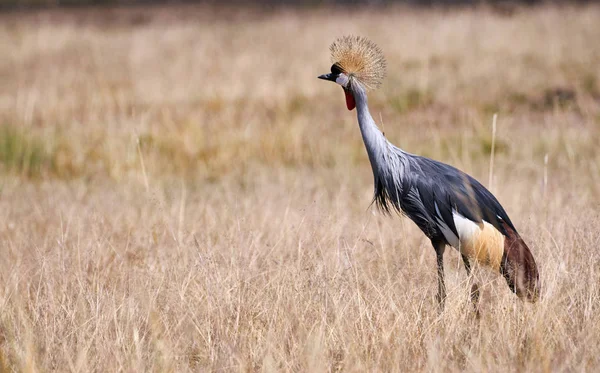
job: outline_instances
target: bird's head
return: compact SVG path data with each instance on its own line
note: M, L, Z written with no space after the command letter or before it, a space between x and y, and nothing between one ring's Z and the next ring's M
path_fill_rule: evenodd
M386 65L385 59L381 50L375 43L363 37L355 36L344 36L335 40L330 46L331 58L333 64L331 67L331 73L320 75L318 78L331 81L340 85L344 91L348 110L355 109L355 94L360 90L364 91L377 88L385 77Z

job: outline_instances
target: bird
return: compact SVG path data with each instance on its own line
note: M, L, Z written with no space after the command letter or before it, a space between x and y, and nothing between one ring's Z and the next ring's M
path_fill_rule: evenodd
M489 268L503 276L509 288L520 299L533 303L539 299L541 289L538 269L534 257L502 206L493 194L474 178L453 166L428 158L407 152L389 142L372 117L368 108L367 92L378 88L384 80L386 72L386 61L382 51L375 43L365 37L350 35L337 38L330 46L332 64L330 72L317 77L335 83L342 87L345 96L347 109L356 111L359 127L374 177L374 190L373 203L386 215L396 212L411 219L429 239L436 255L438 287L437 300L439 307L443 311L446 298L443 256L447 245L459 251L468 276L470 277L472 261ZM472 284L470 296L477 313L480 294L477 283Z

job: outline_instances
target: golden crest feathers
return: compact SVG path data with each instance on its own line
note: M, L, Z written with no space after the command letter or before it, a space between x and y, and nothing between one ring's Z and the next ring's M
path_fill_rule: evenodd
M365 89L374 89L379 87L385 77L386 67L386 61L380 48L374 43L365 37L355 36L344 36L337 39L331 44L330 49L332 62L336 65L345 73L349 76L351 80L354 79L363 85Z

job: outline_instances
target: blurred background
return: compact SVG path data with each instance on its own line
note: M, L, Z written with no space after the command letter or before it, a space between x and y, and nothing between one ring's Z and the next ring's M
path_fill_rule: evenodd
M536 371L597 371L599 366L600 302L600 6L592 2L397 1L332 1L186 2L1 0L0 26L0 368L21 371ZM329 44L346 33L366 36L382 48L389 67L382 88L369 94L370 110L388 139L405 150L447 162L475 176L495 193L536 257L542 277L542 302L531 307L517 301L502 279L487 270L475 270L482 289L482 320L474 323L469 306L469 283L456 250L446 250L446 272L449 297L444 314L437 313L435 259L429 242L406 218L382 216L371 204L373 189L372 174L354 112L346 109L341 88L316 78L330 69ZM492 136L493 115L497 116L497 136Z
M484 1L480 0L266 0L246 1L238 0L224 1L210 0L204 1L182 0L168 1L162 0L2 0L2 4L6 6L19 6L26 7L35 6L88 5L141 5L164 4L179 4L208 3L217 4L258 5L262 4L267 5L317 6L322 5L371 5L375 6L380 5L398 4L419 5L441 5L490 4L494 3L517 4L560 3L566 4L571 3L591 3L595 0L491 0Z
M586 3L592 3L596 0L262 0L250 1L236 0L226 1L210 0L204 1L182 0L109 0L1 0L0 4L5 7L10 8L24 8L40 6L77 6L100 5L135 5L142 6L162 4L190 4L199 3L219 5L229 4L242 5L246 6L251 5L290 6L305 6L359 5L378 6L382 5L399 4L422 6L441 5L459 5L504 4L502 5L553 3L553 4Z

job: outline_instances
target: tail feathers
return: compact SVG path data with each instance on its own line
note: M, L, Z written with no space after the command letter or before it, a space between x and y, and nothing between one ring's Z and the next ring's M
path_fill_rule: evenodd
M534 302L538 300L540 293L539 273L533 256L528 247L516 231L511 228L505 223L503 223L505 229L507 233L504 243L504 251L500 267L500 272L505 278L509 287L519 298Z

